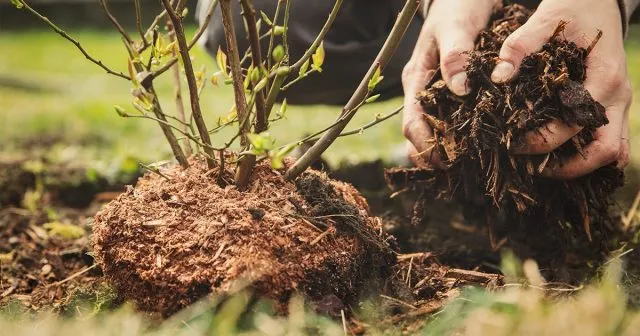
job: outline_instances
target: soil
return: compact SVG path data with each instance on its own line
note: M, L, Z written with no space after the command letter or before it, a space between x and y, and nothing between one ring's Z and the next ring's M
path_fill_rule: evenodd
M34 212L19 208L5 207L0 209L0 307L12 302L17 302L24 308L34 311L49 311L64 312L75 297L84 293L96 293L107 288L100 269L95 267L93 259L89 254L89 239L88 234L72 239L55 236L42 225L51 221L46 214L38 211ZM71 223L89 233L89 228L85 223L90 216L87 212L70 209L56 209L60 222Z
M326 296L335 296L346 305L353 303L363 289L373 290L376 279L384 279L394 261L394 256L379 219L371 216L366 201L350 185L329 180L321 173L307 173L294 184L285 181L282 175L263 162L256 166L247 192L241 192L233 186L221 187L210 177L219 175L218 169L208 172L203 160L195 157L187 171L175 166L161 173L167 177L149 173L139 180L135 188L130 188L96 215L93 240L95 256L108 279L124 297L133 301L143 310L170 314L208 294L224 294L233 291L240 281L250 281L255 294L284 304L294 292L302 292L312 301L321 301ZM233 171L228 167L224 172L224 180L232 179Z
M595 129L608 123L604 107L593 99L583 85L586 74L586 59L590 51L564 39L561 34L568 23L562 21L543 50L525 57L515 79L505 84L495 84L489 79L497 61L500 48L507 37L527 21L532 12L519 5L508 5L496 11L488 28L481 33L466 67L471 94L461 98L449 91L439 70L418 98L425 110L424 120L434 131L434 151L443 163L445 168L394 169L387 171L387 180L394 190L416 192L420 198L414 210L417 223L425 214L424 205L436 199L451 200L461 205L466 219L487 229L493 248L509 247L517 250L522 257L531 257L555 269L573 268L572 263L582 268L590 260L602 260L612 248L611 240L620 236L618 218L610 213L614 191L624 183L623 172L612 164L576 180L560 181L543 177L540 173L547 167L563 164L567 159L582 155L582 149L594 139L593 134ZM520 156L511 153L512 146L520 145L526 133L541 128L553 119L584 128L573 139L549 154ZM569 278L582 276L565 274ZM591 45L598 42L599 35Z

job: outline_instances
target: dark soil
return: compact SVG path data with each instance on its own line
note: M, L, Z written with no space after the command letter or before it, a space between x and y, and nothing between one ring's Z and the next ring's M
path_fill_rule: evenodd
M600 260L612 247L610 241L618 235L619 219L610 213L614 191L623 184L623 172L613 165L604 167L591 174L574 180L562 181L546 178L539 174L548 166L561 165L569 158L582 154L582 149L593 140L593 130L608 123L603 106L592 98L582 84L585 80L588 51L561 37L567 23L561 22L550 40L541 51L528 56L523 61L517 78L506 84L493 84L490 79L501 45L510 34L527 21L531 12L520 5L509 5L496 11L488 28L481 33L466 68L472 93L461 98L449 92L439 71L418 98L425 109L424 121L434 129L434 151L445 165L445 169L394 169L387 172L388 182L397 190L411 190L417 192L422 200L414 210L417 218L424 217L423 205L436 199L452 200L461 205L466 218L489 229L490 242L496 249L505 246L518 250L521 257L532 257L550 267L571 268L575 266L581 268L590 260ZM542 127L553 119L584 127L573 139L548 155L519 156L511 154L511 147L520 144L526 133Z
M0 307L10 302L18 302L22 307L37 311L42 310L64 312L75 296L87 292L95 293L107 289L100 270L94 266L93 259L89 254L88 233L77 238L63 238L51 233L42 225L50 221L47 215L39 211L33 212L21 208L6 207L0 209ZM59 221L72 224L89 232L86 222L88 216L86 212L69 209L56 209Z
M146 174L134 188L130 188L96 215L93 240L95 256L109 280L124 297L133 301L143 310L170 314L206 295L228 293L242 281L248 281L256 294L284 304L294 292L302 292L312 301L320 301L327 296L335 296L346 305L354 302L362 290L373 290L376 279L384 279L394 261L390 246L381 230L380 220L370 216L366 201L349 185L329 180L320 173L308 173L298 180L296 185L285 181L281 175L264 163L257 165L247 192L240 192L234 186L221 187L208 177L218 175L217 171L208 172L203 160L195 159L188 170L175 167L163 172L170 180L155 174ZM232 170L223 173L232 179Z

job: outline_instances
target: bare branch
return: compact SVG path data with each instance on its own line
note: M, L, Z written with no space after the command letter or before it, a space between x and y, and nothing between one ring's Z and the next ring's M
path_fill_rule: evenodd
M107 17L111 22L118 32L122 35L126 42L130 45L134 45L133 41L127 32L124 28L110 11L107 5L106 0L100 0L100 2L101 6Z
M134 4L136 17L136 26L139 34L142 40L142 42L144 46L148 45L148 41L146 39L145 33L142 28L142 17L140 0L134 0Z
M224 30L227 48L227 54L233 82L234 93L237 113L239 121L239 130L241 146L245 149L248 147L248 140L247 135L249 132L249 112L244 91L242 70L239 57L239 54L231 9L231 0L220 0ZM244 189L248 183L255 160L255 156L244 156L239 160L235 178L236 186L240 189Z
M206 29L209 23L218 2L218 0L213 0L211 3L204 21L199 28L189 43L187 50L190 51L197 42L202 35ZM153 72L153 78L157 77L172 67L176 63L178 59L177 57L174 57L162 66L154 71Z
M175 37L178 44L180 56L183 62L189 91L192 114L201 139L204 144L204 151L207 156L207 162L209 169L215 168L215 154L211 147L211 140L201 112L199 101L198 88L192 65L181 19L176 13L168 0L161 0L164 6L175 31Z
M275 12L274 17L272 21L272 26L270 32L270 37L268 51L266 55L267 57L267 69L271 70L271 56L274 46L275 34L275 30L274 28L277 24L277 22L281 8L282 1L278 1Z
M121 72L117 72L112 70L100 61L93 57L82 47L80 43L59 27L52 22L46 17L42 15L38 12L32 8L23 0L17 0L31 13L39 19L45 23L53 30L58 34L76 46L77 49L90 61L100 67L104 70L109 74L128 80L131 80L131 78Z
M344 107L338 123L326 133L286 172L285 176L288 180L292 180L296 178L317 159L331 145L344 129L353 116L366 99L370 93L368 88L369 82L379 68L381 72L385 67L399 45L419 6L420 0L407 0L382 48L373 63L349 101Z
M184 133L189 133L189 128L185 111L183 102L180 71L180 67L176 63L172 68L174 87L174 95L178 119L181 122ZM184 139L182 142L182 146L187 156L191 156L193 154L189 140L190 139ZM170 21L167 24L169 31L168 35L171 44L175 39L175 31ZM172 52L173 56L176 57L176 53L175 48Z
M259 70L262 66L262 53L260 43L260 39L256 24L256 16L255 9L251 0L241 0L240 2L243 10L242 14L244 15L251 50L252 62L254 68ZM260 133L268 129L268 120L265 111L265 96L263 90L256 92L255 102L256 108L256 118L255 133ZM254 86L258 83L253 83Z

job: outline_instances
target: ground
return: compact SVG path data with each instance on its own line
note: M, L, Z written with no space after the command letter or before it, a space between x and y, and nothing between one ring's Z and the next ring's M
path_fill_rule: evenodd
M137 171L137 162L150 163L166 159L169 151L156 125L151 121L119 118L112 105L130 106L129 89L124 81L107 76L85 60L74 48L49 31L0 33L0 57L0 151L2 159L28 166L34 177L30 184L36 192L31 194L37 199L38 177L48 186L55 185L50 177L67 176L45 166L43 173L37 166L42 158L54 167L80 162L87 175L105 177L105 185L116 184L128 180L122 176ZM249 302L242 294L227 301L206 303L162 323L131 312L127 305L110 314L99 313L100 309L117 304L108 289L97 283L92 283L96 290L87 294L79 290L65 314L80 317L73 325L52 317L42 318L41 328L74 328L77 335L88 329L95 334L109 334L116 330L113 325L127 326L133 335L154 330L169 334L205 330L226 334L236 330L236 321L247 332L257 329L266 334L279 334L285 330L295 334L314 326L329 334L343 334L339 319L329 320L300 307L301 301L292 301L290 318L273 317L261 304ZM615 284L626 283L638 275L616 269L615 265L609 267L611 276L570 300L557 303L544 301L536 288L522 289L515 285L500 294L491 295L484 292L470 292L431 318L433 334L456 327L485 331L506 330L517 321L520 328L541 323L553 329L552 312L567 312L567 319L580 322L600 319L606 322L592 326L590 330L623 332L639 321L631 313L625 314L625 294ZM56 205L52 215L48 200L37 200L35 208L15 212L3 209L1 219L10 218L26 227L36 224L63 222L79 223L86 231L77 237L54 237L56 232L67 232L55 226L43 235L54 241L57 252L80 248L80 253L63 260L66 273L53 276L48 273L58 270L54 261L48 260L51 270L43 269L34 276L49 278L54 285L38 289L41 296L56 296L55 288L78 272L85 272L84 282L99 278L100 274L88 268L83 259L88 220L97 210L95 206L79 211ZM343 163L369 162L379 159L391 164L403 145L399 116L394 118L361 134L341 139L327 153L325 158L334 168ZM327 106L289 107L286 120L276 123L272 132L279 144L286 144L318 129L318 125L329 125L341 108ZM125 70L119 37L115 34L101 31L74 31L73 35L92 53L102 55L103 62L119 69ZM415 330L421 326L397 324L381 313L379 300L360 306L359 324L349 325L354 330L382 328L393 334L400 329ZM210 124L227 114L233 100L230 86L215 87L209 84L205 89L203 108ZM627 43L628 64L636 97L640 90L640 27L632 27ZM374 119L376 114L390 112L402 103L400 98L368 106L361 110L348 128L356 128ZM640 145L640 116L637 112L640 105L636 100L631 109L632 148ZM389 309L401 315L424 317L437 310L417 310L397 303ZM195 66L205 65L211 74L215 62L199 50L195 52ZM18 319L19 301L3 308L4 320ZM20 333L26 326L21 323L0 322L0 328ZM629 203L637 190L637 183L630 183L629 191L621 194L622 203ZM85 197L109 200L113 195L91 190ZM161 82L157 86L162 96L169 97L171 90L170 82ZM425 243L407 238L417 252L435 242ZM632 158L632 167L640 167L640 152L636 151ZM47 257L36 247L32 251L36 261ZM74 290L77 285L72 279L64 283L65 290ZM422 266L430 266L425 255L415 255ZM514 272L513 277L532 277L530 271ZM552 289L558 292L573 292L574 288L560 286ZM0 293L4 293L14 285L2 283ZM638 180L636 170L630 170L630 181ZM229 133L216 134L213 139L226 139ZM219 307L216 317L210 315L211 307ZM518 270L519 262L504 264ZM164 105L171 112L173 104L168 100ZM251 304L252 314L241 314ZM366 189L368 181L355 181ZM59 190L87 191L81 188L68 188ZM382 203L373 196L371 206ZM451 220L435 214L434 220ZM347 171L344 176L351 177L358 175ZM50 204L61 204L55 198Z

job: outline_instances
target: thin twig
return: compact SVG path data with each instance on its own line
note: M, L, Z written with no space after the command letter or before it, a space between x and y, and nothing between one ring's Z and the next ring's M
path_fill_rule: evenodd
M125 40L127 44L132 45L135 43L133 41L127 32L114 15L109 11L106 1L108 0L100 0L100 4L107 17L114 27L122 36Z
M412 0L407 0L404 7L400 13L385 43L365 76L347 104L346 104L340 117L341 121L337 125L322 136L292 167L288 169L285 175L285 179L292 180L297 177L322 155L322 154L335 140L339 136L353 116L358 110L357 106L361 105L366 99L369 92L368 86L370 80L378 69L383 70L399 45L418 8L420 1Z
M272 27L271 25L269 44L268 51L266 55L267 57L267 69L271 69L271 55L274 47L275 33L275 29L274 29L277 24L277 22L281 8L282 1L278 1L277 3L275 12L274 17L272 21Z
M16 0L21 3L23 7L27 9L27 10L49 26L53 30L58 34L76 46L77 49L90 61L100 67L104 70L109 74L128 80L131 80L131 78L121 72L117 72L112 70L100 61L88 54L88 52L82 47L80 43L63 30L56 25L47 18L32 8L23 0Z
M60 285L72 280L80 276L97 267L97 264L94 264L81 270L62 280L48 285L46 286L47 288Z
M302 66L306 61L310 59L322 42L332 26L340 10L343 0L337 0L334 5L324 25L310 46L299 60L294 63L291 67L293 72L297 72Z
M201 25L189 43L187 50L190 51L197 42L202 35L206 29L208 25L213 14L217 4L218 4L218 0L213 0L209 8L206 16L204 22L201 23ZM153 78L157 77L169 69L178 61L178 57L174 57L159 68L153 71Z
M134 4L136 17L136 25L137 29L142 41L143 46L147 46L148 42L146 39L145 32L143 31L142 24L142 20L141 7L140 0L134 0Z
M215 154L211 147L211 140L203 117L201 111L198 93L198 88L194 72L189 53L181 18L176 13L168 0L161 0L166 10L175 32L175 37L178 44L180 56L182 59L188 86L192 113L194 119L202 142L210 147L204 147L204 151L207 156L207 164L209 169L215 168ZM178 7L180 11L180 4Z
M176 63L172 68L174 87L174 96L178 118L183 126L183 133L189 133L189 126L186 121L191 118L187 118L186 115L183 102L180 71L180 67ZM189 140L185 138L182 142L182 146L187 156L191 156L193 154L191 146ZM167 24L169 31L168 35L171 44L175 41L175 31L170 21ZM171 53L176 58L177 54L174 48Z
M417 308L417 307L408 303L395 298L384 295L380 295L380 297L387 300L395 303L406 307L411 309L416 310Z
M640 204L640 191L639 189L634 200L626 216L623 216L623 223L625 230L628 229L632 222L637 212L638 208Z
M251 0L240 0L241 5L243 10L242 13L245 18L246 27L250 44L252 62L254 69L260 70L262 66L262 56L259 33L257 30L256 21L255 9ZM255 100L256 110L256 118L255 133L260 133L266 131L268 128L268 120L265 113L265 98L264 91L255 92L256 96ZM253 83L254 87L257 83Z

